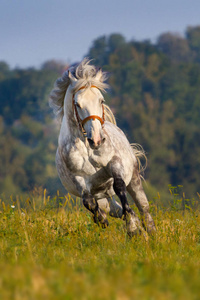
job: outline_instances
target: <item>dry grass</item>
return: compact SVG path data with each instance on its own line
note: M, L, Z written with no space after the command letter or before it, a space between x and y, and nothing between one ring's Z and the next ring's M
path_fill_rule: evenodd
M39 209L33 202L31 207L22 210L16 203L14 208L1 202L0 213L0 294L2 299L106 299L120 300L133 299L157 299L161 300L180 299L200 299L200 214L198 210L188 210L184 212L172 209L164 210L158 210L155 206L151 207L157 227L157 234L146 239L142 235L131 240L126 235L123 221L110 218L110 225L105 231L94 224L89 213L80 205L74 205L71 198L67 197L60 208L54 209L49 206L50 199L45 196Z

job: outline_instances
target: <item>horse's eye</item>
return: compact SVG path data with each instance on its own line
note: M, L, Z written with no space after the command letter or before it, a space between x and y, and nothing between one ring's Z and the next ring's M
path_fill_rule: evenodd
M81 108L79 103L76 103L76 106L79 108Z
M102 104L106 101L104 99L100 99L101 104Z

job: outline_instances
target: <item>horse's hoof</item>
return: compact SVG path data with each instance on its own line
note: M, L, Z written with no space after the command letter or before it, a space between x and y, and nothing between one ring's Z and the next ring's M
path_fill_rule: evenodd
M137 236L141 235L142 232L140 228L138 228L133 231L127 231L128 236L131 238L135 236Z
M103 228L107 228L109 225L109 223L107 219L105 219L104 222L99 222L99 225Z
M134 216L136 215L132 213L127 215L126 216L126 221L127 233L129 236L130 237L137 236L135 235L140 235L141 233L141 229L140 229L141 227L139 218L136 216Z
M152 235L153 234L157 232L155 231L157 231L154 223L150 225L151 224L149 224L146 230L148 234Z
M107 228L109 226L109 222L108 222L107 218L103 217L104 218L100 218L96 216L93 216L94 223L95 223L99 226L103 228Z

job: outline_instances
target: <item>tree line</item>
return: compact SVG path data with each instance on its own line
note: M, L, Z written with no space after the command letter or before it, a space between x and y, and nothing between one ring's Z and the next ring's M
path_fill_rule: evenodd
M108 36L101 36L94 41L86 56L94 60L94 64L103 68L109 75L108 81L110 89L105 98L115 114L118 124L126 134L131 142L135 142L142 145L147 154L148 160L148 167L145 173L145 177L151 189L158 191L167 190L168 184L177 185L183 185L185 191L190 198L200 191L200 117L200 26L187 28L184 36L172 33L165 33L160 36L155 44L150 41L128 41L120 34L112 34ZM54 193L61 188L56 172L54 160L59 129L48 106L48 96L55 80L68 66L53 60L44 63L40 69L10 69L7 63L0 61L0 193L26 193L37 187L47 188L50 193Z

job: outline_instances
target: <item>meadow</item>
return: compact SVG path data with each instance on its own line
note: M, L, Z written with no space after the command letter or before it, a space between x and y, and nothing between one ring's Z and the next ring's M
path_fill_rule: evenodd
M78 200L75 200L68 195L64 197L57 196L54 200L47 196L45 191L43 196L36 196L27 199L25 205L21 204L20 198L0 201L0 299L12 299L16 300L35 299L99 299L124 300L129 299L152 300L157 299L161 300L180 299L200 299L200 217L198 201L183 203L183 198L173 196L173 203L167 207L163 207L151 202L151 211L157 227L157 233L152 236L142 235L131 239L127 236L124 222L120 220L109 218L110 227L103 229L94 224L90 213L88 213Z

